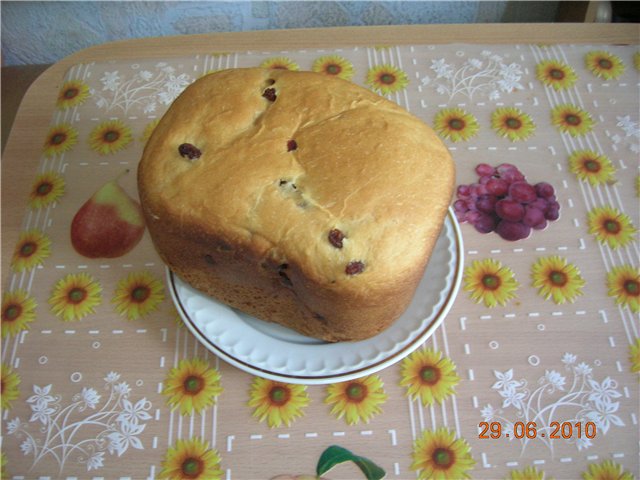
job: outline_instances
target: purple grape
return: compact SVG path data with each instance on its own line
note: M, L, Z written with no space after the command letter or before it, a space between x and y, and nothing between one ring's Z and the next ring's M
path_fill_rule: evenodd
M485 163L481 163L477 165L475 169L476 173L480 176L490 176L494 175L495 171L494 167L491 166Z
M540 223L537 224L532 226L533 229L538 230L542 230L548 226L547 220L543 219Z
M476 183L471 185L470 186L470 196L475 199L479 196L488 194L488 192L486 187L487 186Z
M559 217L560 206L557 201L553 201L551 202L550 202L547 210L545 213L545 217L547 220L554 221L558 219Z
M511 198L516 201L522 203L527 203L535 201L537 197L536 192L533 186L528 183L524 181L517 181L512 183L509 187L508 193Z
M476 230L481 233L489 233L495 230L496 226L496 216L485 213L479 212L479 215L473 224Z
M537 199L527 205L530 207L532 207L537 209L543 212L543 214L545 213L548 208L548 202L544 198L538 197Z
M525 208L525 212L521 222L530 227L533 227L541 222L545 221L544 213L539 209L528 204Z
M554 187L546 182L539 182L534 186L537 196L547 199L555 194Z
M453 205L454 209L454 211L463 213L469 210L467 203L465 200L460 199L455 201Z
M503 163L496 168L496 171L500 177L510 183L517 181L522 181L526 178L524 176L513 164Z
M489 194L497 196L502 196L507 194L509 185L504 179L498 178L491 178L486 184L486 188Z
M479 184L481 185L485 185L494 177L489 176L481 176L478 181Z
M457 192L456 192L458 197L462 198L470 196L470 186L468 185L459 185L457 188Z
M473 224L477 221L481 214L481 212L468 210L464 215L464 218L466 222Z
M476 201L475 205L478 210L485 213L489 214L494 213L496 201L497 201L496 197L491 195L480 195Z
M531 227L527 226L522 223L518 222L511 222L503 220L498 223L495 231L502 238L509 241L515 241L520 240L526 238L530 235L531 231Z
M496 202L495 207L495 212L501 219L512 222L519 222L524 215L524 207L519 203L513 200L507 199L503 199Z

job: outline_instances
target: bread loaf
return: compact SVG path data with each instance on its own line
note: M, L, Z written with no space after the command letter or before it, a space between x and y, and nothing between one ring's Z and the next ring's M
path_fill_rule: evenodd
M365 339L381 332L404 312L412 298L440 232L453 191L455 172L448 150L428 126L396 104L354 83L317 73L251 68L225 70L204 76L189 86L172 104L155 129L146 146L138 170L139 193L149 232L160 257L176 275L203 292L254 317L287 326L305 335L333 342Z

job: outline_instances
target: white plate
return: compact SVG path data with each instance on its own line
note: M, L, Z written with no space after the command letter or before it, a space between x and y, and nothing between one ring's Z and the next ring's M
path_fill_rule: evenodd
M206 348L229 363L251 374L283 382L307 384L324 384L349 380L376 372L400 360L418 348L435 330L446 316L456 296L461 281L463 265L463 247L459 226L452 211L450 210L424 275L406 312L384 332L365 341L329 343L303 336L289 329L251 317L209 297L191 287L167 269L167 280L173 300L186 326Z

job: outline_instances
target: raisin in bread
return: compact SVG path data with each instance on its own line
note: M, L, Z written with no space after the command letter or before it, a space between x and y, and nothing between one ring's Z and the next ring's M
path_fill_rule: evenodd
M428 126L396 104L350 82L316 73L249 68L226 70L207 75L190 85L173 103L155 129L146 146L138 170L139 193L149 232L160 256L173 272L200 291L258 318L287 326L305 335L329 341L354 341L374 336L389 326L408 307L440 232L452 194L455 180L454 165L446 147Z

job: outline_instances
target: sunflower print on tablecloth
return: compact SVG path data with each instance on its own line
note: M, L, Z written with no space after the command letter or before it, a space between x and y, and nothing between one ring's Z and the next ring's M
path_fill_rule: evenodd
M266 421L270 428L279 427L283 425L289 426L298 418L304 414L304 408L308 406L310 399L305 385L291 384L269 380L259 377L254 377L251 386L249 396L248 406L254 408L253 415L260 422Z
M326 390L327 394L324 400L326 404L332 405L331 414L335 415L339 420L344 417L348 425L354 425L360 422L368 423L373 417L381 413L381 405L385 403L387 399L387 395L384 390L384 386L382 381L378 375L370 375L368 376L344 382L336 383L329 385Z
M519 285L515 278L512 270L497 260L493 259L486 259L482 260L475 260L465 269L464 278L464 290L469 292L472 299L477 303L481 303L490 308L500 305L505 306L510 299L515 298L515 292Z
M47 157L52 157L69 151L78 141L78 134L77 130L67 123L51 126L46 137L43 147L44 155Z
M101 155L113 154L127 147L133 139L131 128L119 119L105 121L96 126L91 132L89 136L89 144L92 150Z
M405 72L398 68L388 64L384 64L370 68L367 73L365 83L374 91L380 94L385 95L398 92L406 88L409 83L409 79Z
M263 68L274 69L280 69L294 71L299 71L299 65L293 60L287 57L272 57L264 60L259 66Z
M91 276L85 273L69 274L56 282L49 300L51 306L52 312L66 322L77 321L90 314L95 313L95 307L99 305L102 300L101 296L102 288L98 282Z
M633 480L634 476L630 473L625 471L621 465L616 463L611 460L606 460L600 463L593 463L589 464L588 469L582 473L582 479L587 480Z
M615 299L616 304L629 307L633 313L640 313L640 271L636 268L630 265L614 266L607 275L607 279L608 295Z
M582 295L582 289L585 285L585 281L581 276L579 269L574 265L569 263L565 258L558 256L540 257L533 265L531 270L532 282L533 287L538 289L538 293L547 300L551 298L556 304L563 304L567 302L573 303L578 296Z
M616 79L624 73L625 67L621 59L615 55L605 51L600 50L598 51L590 51L585 56L585 67L594 75L605 80L611 80Z
M48 236L39 231L34 229L22 233L15 248L11 264L14 271L18 273L31 270L36 267L43 264L44 260L51 254L51 241Z
M635 339L633 343L629 345L629 360L631 365L630 368L631 372L636 373L640 373L640 337Z
M162 469L159 474L160 479L174 480L179 479L202 480L212 480L221 479L224 473L220 467L221 460L218 451L210 447L209 442L198 437L187 439L178 439L173 446L168 449L163 461L161 465Z
M594 121L589 113L581 108L571 104L562 104L553 108L551 112L551 117L552 123L560 132L569 134L574 137L582 136L588 133L593 129Z
M36 209L48 206L57 201L65 192L65 183L63 177L57 173L52 171L48 171L37 176L30 193L29 207L33 209Z
M1 325L1 334L2 338L9 336L13 337L22 331L30 328L29 324L35 320L35 310L37 306L36 301L25 290L17 289L3 294L2 304Z
M636 70L640 71L640 51L636 52L635 52L633 56L633 64Z
M536 65L536 78L545 85L550 86L557 91L568 89L576 83L577 77L574 70L568 65L557 60L545 60Z
M542 471L533 466L528 466L521 470L512 470L506 480L554 480L550 477L546 477L546 474Z
M598 153L592 150L580 150L572 153L568 159L570 171L575 174L579 180L588 182L592 186L607 184L615 183L615 169L610 159L606 156Z
M153 132L161 120L159 118L153 120L146 125L142 135L140 136L139 140L144 144L146 144L150 138Z
M456 142L465 141L471 139L478 133L479 127L477 120L473 115L458 107L452 108L445 108L436 113L434 120L434 129L444 138Z
M181 360L176 367L171 368L165 379L163 393L167 398L167 404L174 410L179 409L180 415L189 415L195 413L200 413L205 409L215 404L217 397L222 393L223 389L220 384L221 377L218 371L210 366L207 360L196 358Z
M18 374L9 366L4 363L0 364L0 403L3 410L7 410L11 409L13 401L19 397L20 392L19 387L21 380Z
M145 271L131 273L118 282L112 302L115 306L116 311L121 315L125 316L127 320L136 320L154 311L164 299L164 289L163 284L152 275Z
M589 212L587 217L589 229L589 233L594 235L596 239L599 243L607 245L613 249L623 247L632 242L637 231L628 215L611 206L595 207Z
M57 108L64 110L83 104L90 95L89 86L80 80L69 80L63 84L59 92L56 104Z
M354 70L353 65L350 61L343 57L338 55L330 55L317 58L312 65L312 71L325 74L331 76L335 76L350 81L354 74Z
M491 128L500 136L508 139L513 142L525 140L531 136L535 130L535 125L530 116L519 109L514 107L500 107L493 112L491 116Z
M418 478L422 480L433 479L437 480L470 478L468 471L472 469L476 462L471 456L469 444L463 439L456 439L455 432L445 427L441 427L434 431L427 430L423 431L421 436L414 442L412 457L413 461L410 468L418 473Z
M419 397L425 407L431 405L436 401L440 403L451 395L455 394L455 386L459 383L460 379L456 372L456 367L454 363L440 352L429 348L424 348L414 352L404 359L401 364L401 386L407 387L407 396L414 398Z

